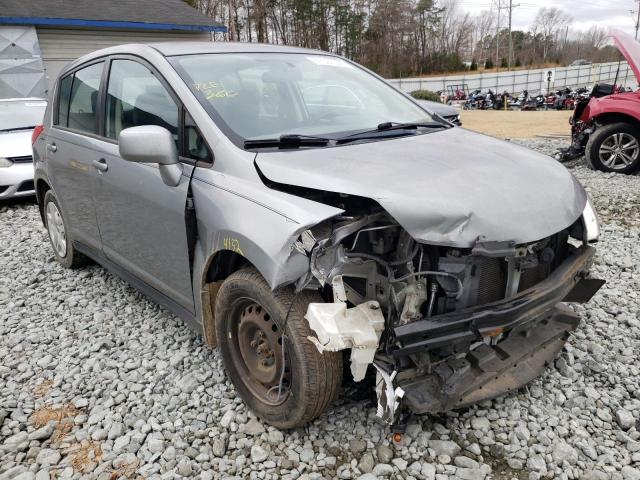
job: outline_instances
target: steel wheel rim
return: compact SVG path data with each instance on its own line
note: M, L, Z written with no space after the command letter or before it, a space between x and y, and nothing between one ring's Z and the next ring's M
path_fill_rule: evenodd
M268 311L261 306L257 301L249 298L241 298L234 306L232 316L233 322L230 343L232 360L240 373L241 380L248 390L263 403L273 406L284 404L290 393L291 373L288 356L282 346L284 339L282 332ZM282 385L279 384L282 376Z
M63 220L59 210L55 203L50 201L47 205L46 209L47 227L51 243L55 252L59 257L63 258L66 256L67 250L66 234Z
M599 151L600 160L603 165L613 170L619 170L627 168L637 160L640 153L640 145L637 140L633 135L623 132L619 132L611 135L604 140L601 145Z

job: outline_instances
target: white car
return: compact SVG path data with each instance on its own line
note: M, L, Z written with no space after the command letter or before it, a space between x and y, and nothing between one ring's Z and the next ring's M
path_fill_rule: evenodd
M35 195L33 176L34 172L31 137L35 127L41 128L44 112L47 105L46 100L38 98L18 98L16 99L0 99L0 200L15 197Z

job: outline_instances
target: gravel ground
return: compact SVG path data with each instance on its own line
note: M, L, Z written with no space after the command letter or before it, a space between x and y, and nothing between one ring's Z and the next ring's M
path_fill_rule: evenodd
M588 188L604 223L594 274L609 281L587 306L575 307L585 319L555 364L540 378L519 391L476 406L437 417L419 416L411 421L403 447L390 446L387 430L376 422L373 403L344 393L329 412L305 428L283 433L259 422L245 407L223 373L220 356L177 319L98 266L68 272L55 263L35 205L26 201L0 206L0 479L96 478L113 480L119 478L295 478L538 479L640 479L640 384L637 357L640 335L640 201L640 177L604 174L586 169L579 161L568 166ZM558 145L547 140L525 140L524 144L551 154Z

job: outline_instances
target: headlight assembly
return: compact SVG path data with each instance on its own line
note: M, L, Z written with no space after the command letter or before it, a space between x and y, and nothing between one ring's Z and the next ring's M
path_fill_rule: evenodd
M598 241L600 230L599 220L596 212L591 204L590 200L588 200L582 214L582 218L584 229L584 241L589 243Z
M12 161L6 158L2 157L0 157L0 168L4 168L9 167L14 164L13 163Z

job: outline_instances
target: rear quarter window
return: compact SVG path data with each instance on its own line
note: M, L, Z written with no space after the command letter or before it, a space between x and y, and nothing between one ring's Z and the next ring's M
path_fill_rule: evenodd
M67 127L68 125L69 103L73 79L73 75L69 75L61 79L60 83L60 87L58 91L58 106L57 117L53 124Z

